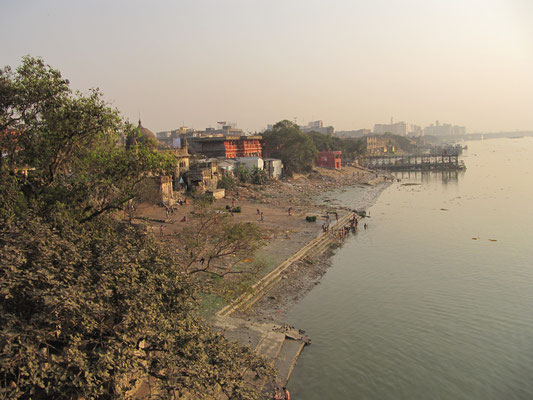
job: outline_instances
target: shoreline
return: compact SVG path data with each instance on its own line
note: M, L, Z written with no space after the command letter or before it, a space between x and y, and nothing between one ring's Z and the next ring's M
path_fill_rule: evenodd
M250 384L263 391L272 389L272 385L286 386L302 350L311 341L302 331L291 327L287 322L288 311L318 284L331 265L331 257L346 238L338 239L339 231L347 225L355 210L362 211L373 205L391 178L390 174L348 166L341 171L318 168L308 174L295 176L289 180L272 181L265 185L243 184L231 192L226 192L226 198L215 201L214 208L222 211L229 206L239 206L242 212L231 215L234 223L256 222L263 230L265 244L239 266L250 271L257 270L253 275L235 275L204 292L200 313L204 321L231 341L235 341L250 347L256 353L272 361L279 372L275 382L258 381L247 376ZM193 204L179 207L172 215L164 217L164 210L160 207L144 207L143 217L151 222L152 230L160 229L160 240L171 246L179 246L175 235L195 220L189 219L185 222L179 220L194 211ZM324 234L322 226L328 212L330 216L330 231ZM348 191L355 196L342 202L343 193ZM305 221L310 214L318 217L314 223ZM238 287L238 291L232 291L231 287Z
M249 346L257 354L271 360L278 372L274 380L269 382L248 377L248 382L266 394L270 392L276 387L288 386L291 375L305 346L311 343L312 338L307 337L301 327L293 327L288 322L288 312L316 286L332 265L331 258L349 235L358 233L350 231L346 237L337 238L337 232L343 228L354 214L350 207L317 196L312 199L315 207L325 207L318 202L327 202L327 208L334 213L339 213L338 222L331 225L331 232L322 232L301 244L291 255L269 273L259 278L251 293L245 293L221 309L209 320L212 327L224 334L228 340L236 341ZM372 201L367 203L365 207L359 207L358 211L365 210L375 203L379 196L390 184L384 183L377 186L377 182L387 182L386 176L376 177L375 186L370 185L361 192L363 198L374 186ZM336 191L345 192L357 186L360 182L331 187L325 194L329 197L334 196ZM294 236L281 241L290 241L294 246ZM262 251L273 248L272 243Z
M234 223L247 222L257 223L263 230L264 245L246 259L246 264L239 267L251 271L256 270L253 275L227 277L225 285L230 286L246 281L246 285L251 285L264 277L286 260L299 251L322 232L322 217L328 212L343 214L351 209L338 203L334 197L352 187L358 187L363 197L369 193L380 192L379 184L389 178L389 174L371 171L367 169L349 166L340 171L323 168L317 168L308 174L299 174L288 180L280 180L272 181L265 185L244 184L231 191L227 191L225 198L216 200L214 207L223 211L230 206L239 206L242 212L231 215ZM175 235L195 221L190 217L194 209L192 204L179 206L171 215L165 215L165 210L161 207L144 204L139 207L139 217L148 222L153 232L158 232L160 240L171 246L179 246ZM206 319L234 301L240 295L235 292L231 295L226 288L221 286L213 291L205 292L201 313ZM362 204L355 206L360 210L366 209L374 200L375 195L370 195ZM317 216L317 222L306 222L307 215ZM264 214L264 220L260 221L259 213ZM291 216L287 215L291 208ZM186 215L187 221L182 221Z
M264 323L274 323L286 325L288 312L317 285L332 265L331 260L335 253L353 233L349 233L346 238L337 240L322 251L309 258L305 258L293 263L282 273L281 280L250 308L244 311L236 311L231 315L239 318ZM385 189L389 187L390 183L381 182L380 186L370 202L363 207L356 209L360 211L365 211L373 205ZM329 197L337 191L344 192L361 184L356 183L352 185L344 185L324 193ZM345 211L350 207L339 204L333 203L327 208ZM299 250L307 244L303 243ZM321 199L316 198L317 204Z

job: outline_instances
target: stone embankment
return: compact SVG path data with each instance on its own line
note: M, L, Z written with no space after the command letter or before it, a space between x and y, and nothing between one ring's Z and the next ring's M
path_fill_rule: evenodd
M337 240L333 232L349 223L350 219L353 218L353 213L347 213L331 224L328 232L321 232L316 238L312 240L294 254L288 258L272 271L253 285L250 291L242 295L233 302L216 313L221 316L229 316L234 312L238 310L244 311L252 306L273 288L282 278L282 273L286 270L293 264L307 257L313 257L327 249L327 246Z
M213 326L224 333L229 340L238 341L243 344L251 346L257 353L273 361L278 371L278 376L275 382L267 382L250 373L245 375L250 383L261 390L270 390L275 386L282 386L286 385L294 368L299 355L306 344L310 344L310 339L294 328L277 324L259 323L230 316L234 313L247 310L272 290L281 280L285 271L295 263L307 259L311 259L318 256L339 240L335 233L349 223L355 214L350 212L340 216L331 223L328 232L322 232L295 253L282 262L276 268L253 285L250 291L244 294L227 306L219 311L212 321Z
M258 376L254 373L250 371L242 371L247 381L258 390L267 392L272 390L272 388L284 386L288 381L298 358L305 345L309 343L309 339L299 331L291 327L269 323L259 323L231 317L216 316L212 318L212 323L215 329L222 331L228 340L239 342L249 346L258 354L272 361L278 372L277 377L275 381L267 381L265 377Z

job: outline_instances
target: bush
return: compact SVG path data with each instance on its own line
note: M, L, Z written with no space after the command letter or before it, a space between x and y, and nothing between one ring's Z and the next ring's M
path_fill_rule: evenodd
M239 179L241 183L250 183L252 179L252 177L250 171L242 165L239 165L236 170L235 172L235 176Z
M198 194L194 197L196 202L199 203L205 204L206 205L210 205L214 203L216 199L214 197L212 194L202 193L204 194Z
M237 185L235 178L230 174L224 174L218 183L218 188L223 188L227 190L232 190L236 189Z
M241 213L241 208L242 207L238 206L234 208L233 208L232 212L235 213Z
M260 169L257 167L255 165L251 172L251 182L257 185L261 185L265 183L267 181L268 177L266 173L263 169Z
M112 212L123 208L139 194L139 183L148 175L158 176L174 170L175 157L158 154L155 141L144 138L139 130L121 120L117 111L109 109L97 90L86 96L72 93L67 80L41 60L24 57L22 66L12 73L10 67L0 68L0 260L0 399L95 399L116 400L132 397L131 392L140 381L149 382L161 398L212 398L215 392L236 400L253 400L261 395L244 380L242 371L250 370L268 381L274 378L272 368L249 349L228 341L198 318L198 292L204 288L188 265L191 248L198 253L207 248L211 257L225 258L225 252L238 255L237 260L256 248L261 236L257 225L216 223L209 212L203 221L211 228L181 238L188 248L171 248L161 243L153 235L118 222ZM14 174L13 169L27 164L33 169L27 178ZM124 134L128 139L126 147L115 145ZM17 132L6 148L6 132Z
M316 222L317 217L315 216L306 216L306 221L309 222Z

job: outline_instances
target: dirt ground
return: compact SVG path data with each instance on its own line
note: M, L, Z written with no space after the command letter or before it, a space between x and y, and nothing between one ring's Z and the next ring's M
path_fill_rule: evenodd
M315 200L316 196L329 190L352 184L365 183L376 178L376 173L362 169L349 166L340 171L316 167L315 172L305 175L296 175L292 179L273 181L261 186L250 184L238 187L236 191L227 193L224 199L216 200L214 204L215 208L223 209L227 206L240 206L242 212L233 214L234 222L256 222L267 232L266 237L279 235L290 236L297 232L315 234L320 231L320 223L310 223L305 220L306 215L321 215L328 209L327 205L317 204ZM176 206L175 211L167 217L165 208L154 205L143 204L139 206L136 215L149 220L155 233L159 236L161 231L160 227L163 226L163 236L168 238L188 224L192 223L191 213L193 209L192 202L188 205ZM288 208L292 209L289 217ZM264 215L261 222L261 211ZM185 216L187 221L182 221Z
M374 172L354 167L344 167L341 172L318 167L310 174L294 176L291 180L271 181L264 185L247 184L239 187L233 192L226 193L226 198L214 201L215 209L225 210L227 206L241 206L241 213L233 213L234 222L255 222L264 229L265 245L250 257L259 260L265 265L260 274L264 275L297 251L321 232L321 227L326 211L335 211L327 203L317 202L317 196L344 186L368 183L372 184L383 179ZM255 305L253 309L239 316L257 320L282 321L287 310L316 284L329 266L329 258L327 253L316 258L311 262L299 262L286 271L284 278L276 288ZM154 233L163 240L171 244L176 240L174 233L180 232L185 226L195 223L192 217L193 206L191 200L189 205L176 206L175 211L167 216L165 207L145 204L139 204L136 215L149 222ZM317 222L311 223L306 221L306 215L317 215Z

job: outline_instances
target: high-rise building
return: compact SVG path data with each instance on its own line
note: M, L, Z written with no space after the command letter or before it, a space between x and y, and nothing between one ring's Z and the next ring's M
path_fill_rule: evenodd
M402 122L393 123L392 119L390 124L375 124L373 132L375 134L380 134L389 133L399 135L407 135L408 131L408 124L402 121Z
M464 136L466 133L466 127L444 123L445 124L440 124L438 119L435 124L432 124L424 129L424 134L428 136Z

